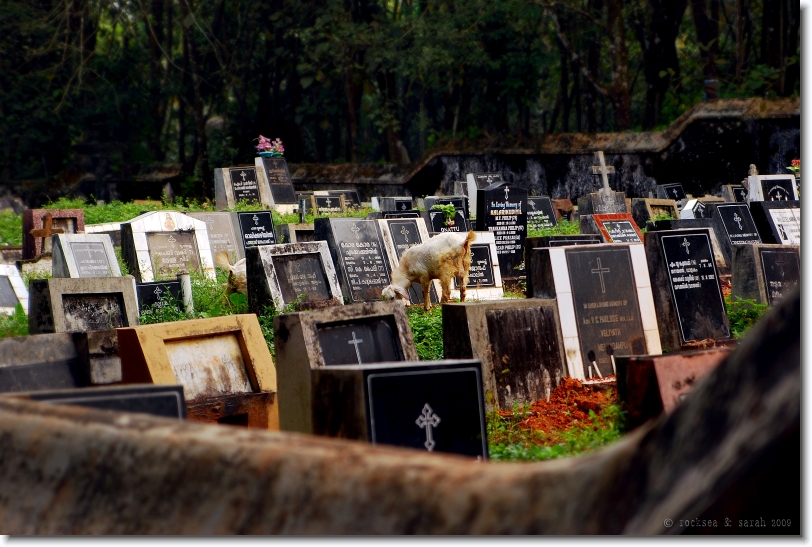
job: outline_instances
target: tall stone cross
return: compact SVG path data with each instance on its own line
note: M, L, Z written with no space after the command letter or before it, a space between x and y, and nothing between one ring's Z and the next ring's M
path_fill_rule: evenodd
M609 174L615 174L614 166L608 166L606 165L603 151L598 151L595 153L600 165L598 166L592 166L592 171L593 175L601 174L603 186L599 193L610 195L612 191L609 184L608 177Z

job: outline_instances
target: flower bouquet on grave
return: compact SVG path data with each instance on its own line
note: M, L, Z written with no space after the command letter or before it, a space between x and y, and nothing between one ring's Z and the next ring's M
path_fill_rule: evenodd
M261 135L258 138L258 145L256 146L259 156L264 157L282 157L284 152L284 147L282 141L278 138L272 141L268 138Z
M444 219L444 227L451 227L455 225L456 209L453 204L440 205L442 204L436 204L432 206L432 210L438 210L442 212Z
M786 168L793 172L796 176L800 176L800 159L793 159L791 163L791 166L787 166Z

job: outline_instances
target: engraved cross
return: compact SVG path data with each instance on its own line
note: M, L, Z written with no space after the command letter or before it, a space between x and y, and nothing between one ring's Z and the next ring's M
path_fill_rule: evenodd
M246 180L247 175L245 171L241 171L241 173L240 174L243 180L244 183Z
M408 238L410 231L406 229L406 228L405 224L402 228L403 229L399 232L404 236L406 243L409 243L409 238Z
M252 218L252 219L255 223L255 225L259 225L258 224L259 217L255 214Z
M352 340L348 341L348 345L354 345L355 350L359 366L362 363L358 344L363 343L363 339L356 339L356 333L352 330Z
M684 238L684 240L682 244L680 246L684 247L686 251L686 254L689 254L689 248L690 244L687 240L687 238Z
M416 419L415 423L421 428L426 429L426 441L424 444L428 451L432 452L436 442L433 440L432 429L440 423L441 419L434 412L428 403L425 403L421 415Z
M359 233L361 230L357 225L356 223L353 223L351 230L355 235L356 239L360 239L360 237Z
M739 228L739 230L742 230L743 228L741 222L743 219L740 217L739 217L737 213L734 213L733 221L736 222Z
M591 269L591 273L599 275L602 293L605 293L605 284L603 274L610 272L610 268L603 268L601 264L601 260L599 257L597 260L597 268Z
M507 187L504 188L505 196L505 201L507 202L509 198L509 188Z

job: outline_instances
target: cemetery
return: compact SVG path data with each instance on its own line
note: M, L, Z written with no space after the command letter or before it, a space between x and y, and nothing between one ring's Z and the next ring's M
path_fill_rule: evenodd
M72 7L67 17L13 0L2 51L31 38L16 29L39 16L31 37L62 36L47 48L73 47L77 27L94 37L80 40L76 83L54 68L45 95L16 73L0 78L40 98L65 136L49 132L38 110L22 121L14 97L0 87L0 279L0 534L27 535L739 535L802 535L801 390L801 231L799 14L784 1L716 4L622 7L622 2L544 3L533 16L518 0L497 0L495 5L334 4L310 22L290 9L238 4L151 2L142 14L127 2L115 9L151 31L124 28L108 8ZM115 102L96 81L109 72L96 57L118 67ZM26 78L34 56L25 48L7 57ZM348 30L365 45L349 56L342 41ZM119 42L132 58L124 63L110 44ZM777 49L767 40L776 27L782 41ZM30 148L36 138L50 154Z

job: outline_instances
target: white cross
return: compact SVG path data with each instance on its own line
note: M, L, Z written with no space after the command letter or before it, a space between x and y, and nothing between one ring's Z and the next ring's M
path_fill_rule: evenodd
M684 238L684 240L682 244L680 246L684 247L686 251L686 254L689 254L689 248L690 244L687 240L687 238Z
M676 188L672 188L672 192L674 193L676 199L677 195L678 197L678 193L676 189Z
M328 197L326 200L326 203L328 208L331 207L331 198Z
M405 225L404 224L400 233L403 235L404 235L406 243L409 243L408 236L410 232L407 230Z
M163 291L162 290L160 287L161 286L157 286L154 292L154 294L156 295L159 299Z
M259 217L255 214L252 218L253 221L254 219L255 225L259 225L258 224Z
M362 363L359 349L357 345L363 342L362 338L357 340L355 332L353 330L352 335L352 340L348 341L349 346L350 345L354 345L357 358L359 366Z
M505 200L508 201L509 188L507 187L506 186L504 190L505 194Z
M610 268L602 268L601 261L600 257L597 260L597 268L591 269L591 273L595 274L595 273L599 274L602 293L605 293L605 287L603 275L606 273L610 272Z
M241 176L243 180L244 183L246 180L247 175L245 171L241 171Z
M614 174L615 172L614 166L608 166L606 165L603 151L596 152L596 156L600 164L599 166L593 166L592 169L593 175L600 174L602 178L603 188L607 191L611 191L609 184L608 178L608 174Z
M737 213L734 213L734 215L733 220L738 224L739 230L742 230L743 228L741 223L742 219L743 218L739 217Z
M169 236L168 241L171 243L175 243L176 241L176 239L172 236L174 235L170 235L170 238Z
M434 412L427 402L423 407L421 415L417 418L415 422L420 428L424 428L426 431L426 441L424 445L430 453L433 449L436 443L433 439L432 432L432 428L437 426L441 420Z
M361 230L357 225L355 222L350 230L354 232L356 239L360 239L360 237L359 233Z
M533 209L534 210L536 210L535 202L533 201L529 201L529 203Z

